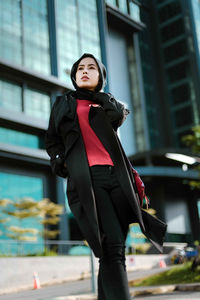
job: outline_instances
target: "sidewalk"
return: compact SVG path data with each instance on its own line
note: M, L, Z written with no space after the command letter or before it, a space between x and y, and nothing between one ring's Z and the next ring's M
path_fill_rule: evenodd
M139 296L145 296L168 293L176 291L200 291L200 283L195 283L197 284L182 284L168 285L149 287L130 288L130 293L132 297ZM84 295L77 295L62 297L58 297L50 299L48 300L97 300L97 296L94 294L86 294Z

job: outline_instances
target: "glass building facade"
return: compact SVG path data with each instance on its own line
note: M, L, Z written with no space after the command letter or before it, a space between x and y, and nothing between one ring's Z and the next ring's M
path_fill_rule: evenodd
M96 0L78 1L70 0L46 1L12 0L4 1L0 0L0 114L1 121L0 128L0 155L1 159L0 168L1 185L0 190L0 199L9 198L15 202L24 197L31 197L38 201L44 197L48 197L53 201L61 202L64 206L66 201L65 190L59 190L58 194L54 178L54 188L51 188L53 176L49 167L49 159L44 149L44 135L50 113L51 106L57 95L72 87L70 76L70 70L74 61L85 52L91 52L101 60L101 52L97 5ZM66 221L63 216L60 227L64 226L60 238L69 239ZM22 225L37 228L38 225L27 219ZM0 239L7 238L5 230L1 229ZM8 225L17 225L14 219Z
M83 1L79 0L78 1L70 0L68 1L55 1L56 8L57 36L57 49L58 53L57 57L58 61L58 77L62 80L68 83L69 86L72 86L71 81L69 76L72 64L77 59L84 53L88 52L93 54L101 60L101 55L99 33L96 1L94 0Z
M183 146L181 141L181 137L190 132L191 127L199 123L199 116L197 99L198 97L198 91L195 86L194 77L194 59L193 54L194 50L193 46L194 40L191 39L191 35L193 31L191 26L191 22L195 22L189 16L187 8L187 1L175 1L155 1L155 6L156 22L158 30L158 44L160 48L160 59L164 82L163 85L163 91L166 93L163 99L165 110L163 113L163 119L165 112L168 120L165 119L166 127L170 128L168 138L165 142L178 148ZM194 3L196 1L190 1Z
M1 198L11 199L14 203L19 201L19 199L23 199L24 197L28 197L32 198L37 201L41 200L43 196L43 182L42 178L29 176L20 174L12 174L5 172L0 172L0 190ZM9 216L8 222L6 222L6 226L0 223L0 230L1 234L0 238L9 239L9 234L13 232L8 229L16 226L22 228L31 228L35 229L39 231L42 230L42 225L34 218L27 218L21 219L14 217ZM2 254L9 255L17 254L18 248L14 245L10 245L5 242L4 244L0 244L1 248L0 250ZM41 243L33 250L31 245L26 245L24 248L24 253L30 254L34 254L34 251L43 252L43 245L41 242L42 238L40 236L37 241ZM14 207L10 204L4 209L6 210L13 211ZM1 213L1 217L8 218L8 215Z
M9 0L7 1L0 1L0 39L0 57L12 63L24 66L38 72L46 74L51 74L50 65L50 59L49 36L48 29L47 6L47 1L37 1L19 0L15 1Z

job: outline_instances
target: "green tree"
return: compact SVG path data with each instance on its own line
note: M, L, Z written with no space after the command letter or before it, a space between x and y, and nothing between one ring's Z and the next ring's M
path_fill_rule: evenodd
M200 125L198 125L192 128L192 133L183 137L182 140L185 144L185 145L189 147L194 156L196 155L197 156L196 158L199 163L200 161L200 156L199 158L200 150ZM199 179L190 181L189 183L192 188L196 188L200 189L200 163L193 168L199 172Z

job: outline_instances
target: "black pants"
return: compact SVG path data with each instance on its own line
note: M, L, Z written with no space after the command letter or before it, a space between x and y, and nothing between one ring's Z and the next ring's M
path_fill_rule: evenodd
M95 165L95 166L90 167L96 201L100 229L103 242L103 254L99 261L100 262L98 278L98 300L130 300L127 276L125 264L125 241L128 230L129 224L132 220L133 216L131 213L132 210L117 180L114 167L106 165Z

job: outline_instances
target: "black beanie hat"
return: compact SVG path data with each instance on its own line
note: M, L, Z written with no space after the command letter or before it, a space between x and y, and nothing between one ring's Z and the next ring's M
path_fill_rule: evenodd
M99 92L106 84L106 69L102 62L93 56L92 54L88 53L84 53L73 65L71 69L71 79L73 84L76 90L77 89L79 88L76 83L76 79L75 77L77 70L78 66L80 62L83 58L89 57L93 58L96 62L98 67L99 73L99 81L97 86L95 90L95 92Z

